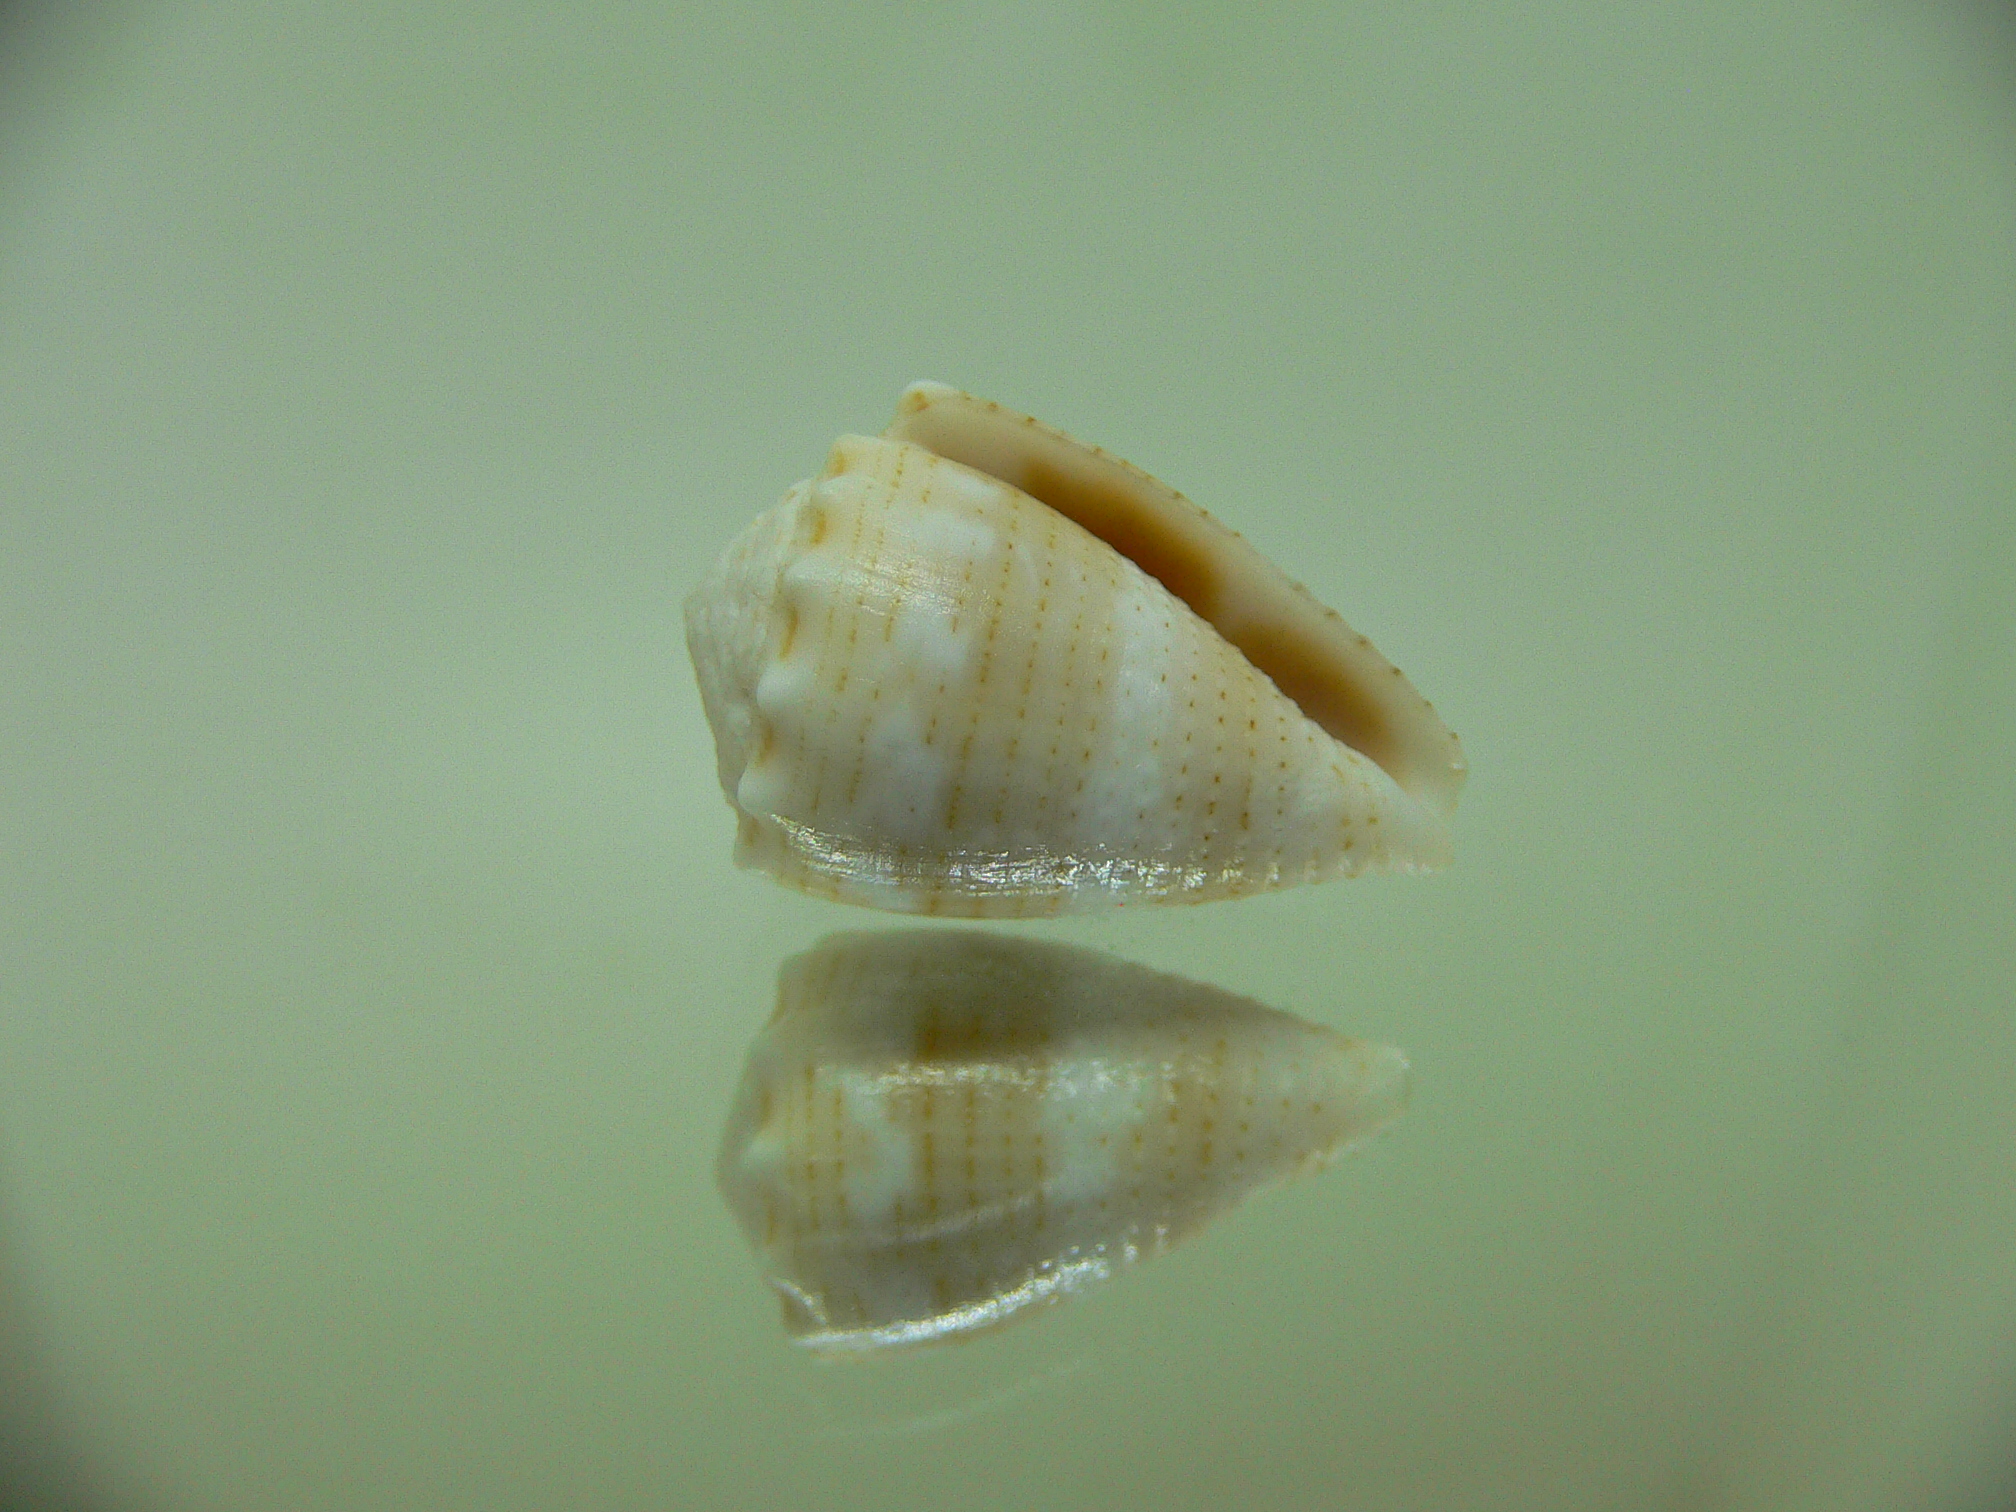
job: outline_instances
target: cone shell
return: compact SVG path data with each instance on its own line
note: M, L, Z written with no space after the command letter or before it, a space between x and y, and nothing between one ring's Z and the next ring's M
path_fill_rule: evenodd
M736 860L823 896L897 910L969 916L1014 916L1086 910L1134 900L1203 901L1372 869L1420 870L1444 864L1464 764L1455 738L1391 663L1232 532L1147 475L1018 414L937 384L908 389L885 437L840 437L821 476L798 485L736 540L686 605L689 643L716 744L721 782L740 817Z
M1407 1064L1398 1051L1347 1038L1238 997L1082 950L958 930L835 935L782 968L777 1011L754 1045L726 1130L718 1171L721 1188L781 1298L787 1331L815 1351L857 1353L965 1337L1076 1293L1168 1248L1252 1192L1317 1165L1397 1117L1406 1100Z

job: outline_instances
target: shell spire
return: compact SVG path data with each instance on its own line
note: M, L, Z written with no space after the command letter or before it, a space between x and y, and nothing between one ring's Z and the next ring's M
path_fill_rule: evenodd
M1374 869L1423 870L1444 864L1463 762L1457 741L1394 666L1237 535L1147 474L1021 415L940 384L908 388L884 437L841 436L820 476L797 486L739 536L687 604L688 638L717 749L721 781L740 817L736 859L815 893L899 911L1007 917L1081 910L1138 900L1205 901Z

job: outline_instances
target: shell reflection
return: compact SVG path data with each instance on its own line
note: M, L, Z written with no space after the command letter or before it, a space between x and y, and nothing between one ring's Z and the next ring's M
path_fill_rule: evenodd
M1245 999L1084 950L960 930L835 935L782 967L777 1010L754 1044L726 1130L717 1173L723 1193L781 1295L786 1326L803 1344L825 1352L866 1351L971 1335L1082 1290L1172 1245L1255 1190L1317 1165L1396 1118L1406 1101L1407 1062L1397 1050L1348 1038Z
M916 384L881 437L841 436L820 476L798 484L738 536L686 604L687 637L716 749L719 779L738 816L737 861L824 897L901 911L967 916L1014 916L1088 910L1134 901L1202 902L1371 870L1428 870L1450 859L1449 823L1466 769L1457 739L1391 662L1241 538L1162 482L1033 420L940 384Z

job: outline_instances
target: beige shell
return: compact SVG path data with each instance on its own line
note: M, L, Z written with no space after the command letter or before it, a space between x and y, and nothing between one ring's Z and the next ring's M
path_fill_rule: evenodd
M821 476L798 485L738 537L686 605L688 637L726 791L740 818L736 860L825 897L904 911L983 917L1046 914L1141 900L1204 901L1373 869L1421 870L1444 864L1464 765L1458 741L1394 666L1234 533L1148 475L1018 414L941 385L913 384L883 438L840 437Z
M752 1047L718 1160L719 1185L781 1298L786 1329L813 1350L854 1353L964 1337L1076 1293L1168 1248L1252 1192L1317 1165L1396 1118L1406 1102L1407 1065L1399 1051L1344 1037L1241 998L1088 951L958 929L836 935L783 966L776 1011Z

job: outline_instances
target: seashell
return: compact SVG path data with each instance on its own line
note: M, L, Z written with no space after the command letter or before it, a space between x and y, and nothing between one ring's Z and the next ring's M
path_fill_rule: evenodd
M823 896L895 910L966 916L1016 916L1084 910L1138 900L1205 901L1374 869L1426 870L1449 860L1449 822L1466 769L1457 740L1396 667L1237 535L1146 473L1023 416L939 384L915 384L882 438L840 437L819 477L799 483L737 538L685 605L689 645L715 741L721 782L739 817L736 861Z
M1407 1062L1397 1050L1354 1040L1227 993L1075 948L958 930L833 935L781 968L777 1009L751 1048L719 1156L719 1186L781 1298L786 1329L814 1351L856 1353L961 1338L1071 1296L1167 1249L1252 1192L1319 1165L1397 1117L1406 1100Z

